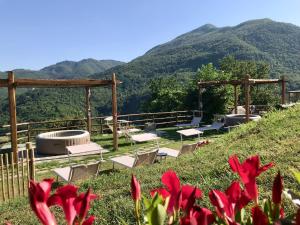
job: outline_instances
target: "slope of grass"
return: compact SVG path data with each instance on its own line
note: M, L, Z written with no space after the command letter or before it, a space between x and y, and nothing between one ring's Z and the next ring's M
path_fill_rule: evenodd
M258 154L261 156L262 165L271 161L275 162L276 166L261 175L258 180L261 195L261 199L271 194L271 189L273 178L279 169L284 177L285 187L296 187L289 170L292 166L300 170L300 105L285 111L273 112L269 113L265 118L256 123L251 123L244 125L230 133L223 135L214 142L202 148L194 155L187 155L175 160L169 160L165 162L148 167L143 167L132 170L122 170L114 172L108 172L99 176L95 179L88 180L80 184L81 190L85 190L90 186L100 196L99 200L96 200L90 212L98 217L96 224L118 224L118 216L122 217L132 225L132 212L133 206L130 196L130 181L131 173L134 173L141 182L144 194L148 195L149 191L153 188L161 186L160 181L161 174L167 170L172 169L176 171L180 177L182 183L188 183L196 185L202 189L204 193L204 197L200 204L205 206L209 206L209 201L207 196L210 189L218 188L224 190L237 176L231 172L227 161L229 156L233 154L237 154L241 160L251 155ZM26 199L23 199L0 206L0 216L1 220L7 219L14 224L38 224L29 209ZM285 202L285 209L288 215L294 210L287 200Z

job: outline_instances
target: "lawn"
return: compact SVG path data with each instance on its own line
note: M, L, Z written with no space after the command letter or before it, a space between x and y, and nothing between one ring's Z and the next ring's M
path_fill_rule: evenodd
M292 167L300 170L300 105L285 111L275 111L270 113L257 123L251 122L223 135L214 136L208 137L214 140L212 143L199 149L196 154L183 156L176 160L172 159L150 166L141 167L132 170L126 169L115 171L107 170L109 164L103 168L104 170L101 175L94 179L87 180L79 184L82 191L90 187L101 197L95 201L90 212L97 217L96 224L119 224L118 216L124 218L129 224L133 224L132 219L133 215L132 211L133 207L130 196L130 177L133 172L141 182L143 191L146 195L153 188L161 186L160 178L162 173L169 169L175 170L183 183L189 183L197 186L202 189L204 193L204 197L200 204L204 206L209 206L209 201L207 195L210 189L219 189L224 190L237 176L231 172L227 161L229 156L236 153L241 160L251 155L259 154L263 164L273 161L277 165L264 173L259 177L258 182L260 189L261 197L270 196L270 192L274 175L280 170L284 176L285 187L292 187L297 188L295 183L289 171ZM38 224L29 207L26 199L21 199L0 205L0 216L1 220L8 220L15 224ZM164 138L161 144L165 144L169 147L180 147L179 135L177 138L174 129L170 129L168 132L169 137ZM130 151L130 146L122 141L120 151L111 153L105 157ZM104 137L95 137L95 140L107 148L112 148L108 137L105 142ZM285 209L287 214L290 214L294 209L287 199L285 201ZM44 168L50 168L48 163Z

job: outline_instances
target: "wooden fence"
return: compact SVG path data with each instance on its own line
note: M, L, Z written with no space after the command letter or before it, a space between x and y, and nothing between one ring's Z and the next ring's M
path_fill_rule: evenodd
M26 143L26 149L22 151L19 151L18 158L15 164L13 157L13 152L1 153L0 156L0 196L0 202L4 202L21 196L27 196L29 180L35 180L35 168L34 151L32 147L31 143Z
M85 130L87 126L87 121L85 117L81 119L71 119L50 121L18 123L17 125L18 143L23 143L33 141L38 134L45 132L58 130L77 129L83 129ZM158 128L172 126L177 123L181 123L185 122L190 121L194 114L198 115L200 113L197 111L174 111L172 112L146 113L134 114L119 115L117 120L125 120L129 121L129 124L136 127L143 128L146 122L155 122ZM106 116L100 117L92 117L92 132L101 134L106 133L110 131L105 120ZM0 144L10 143L10 125L2 125L0 128Z

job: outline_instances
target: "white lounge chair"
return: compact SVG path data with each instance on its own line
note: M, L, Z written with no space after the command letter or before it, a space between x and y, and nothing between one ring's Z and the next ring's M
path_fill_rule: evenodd
M115 164L119 164L120 165L129 168L133 168L142 165L146 165L153 164L156 158L158 151L159 150L153 150L153 151L141 153L138 153L134 156L136 157L128 156L124 155L124 156L115 157L110 159L113 163L113 169Z
M86 179L91 176L95 176L97 175L99 171L100 161L99 162L87 164L88 165L81 165L83 164L70 166L69 167L59 168L54 169L53 171L57 176L57 181L59 177L60 178L65 181L69 183L71 183L75 181L80 180Z
M209 131L214 130L219 131L223 126L224 128L224 123L220 122L214 122L210 125L209 125L202 127L196 129L203 132L205 131Z
M178 127L199 127L199 125L202 119L202 117L193 117L192 121L191 122L191 123L176 124L175 126Z
M193 144L188 144L182 145L181 149L179 150L177 150L169 148L164 147L159 149L158 154L167 154L167 156L174 157L176 158L180 156L181 155L194 152L196 150L198 142Z

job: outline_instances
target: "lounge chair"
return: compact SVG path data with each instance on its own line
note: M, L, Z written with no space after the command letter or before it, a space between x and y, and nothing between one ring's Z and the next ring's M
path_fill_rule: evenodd
M69 183L79 180L87 179L88 177L95 176L97 175L99 171L100 161L99 162L87 164L88 165L82 165L84 164L69 166L70 167L58 168L54 169L53 171L57 176L57 181L59 177L60 178L65 181Z
M135 157L125 155L123 156L115 157L110 159L113 163L113 169L115 164L119 164L120 165L129 168L133 168L142 165L146 165L153 164L156 158L156 156L158 152L158 150L154 150L149 152L137 153L135 156Z
M214 122L210 125L205 126L203 127L197 128L197 130L205 132L203 131L209 131L214 130L219 131L223 126L224 128L224 123L220 122Z
M202 119L202 117L193 117L192 121L191 122L191 123L176 124L175 126L178 127L199 127L199 125Z
M167 156L174 157L176 158L180 156L181 155L194 152L196 150L198 143L193 143L195 144L188 144L182 145L181 149L179 150L172 149L170 148L166 148L164 147L159 149L158 154L167 154Z

